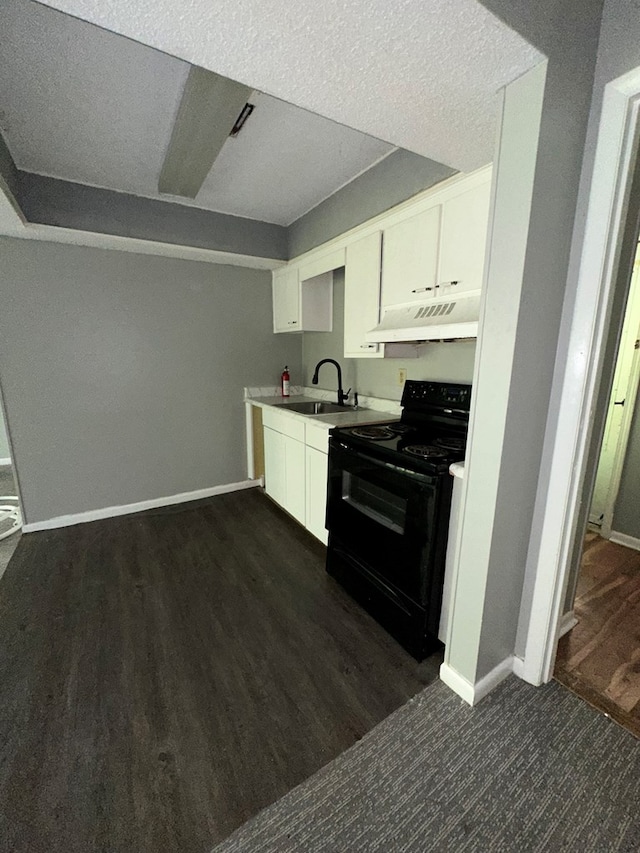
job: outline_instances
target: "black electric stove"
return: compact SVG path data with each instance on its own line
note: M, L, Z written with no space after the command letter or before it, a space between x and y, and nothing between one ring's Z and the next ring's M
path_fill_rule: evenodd
M462 384L407 381L404 388L401 420L377 425L333 428L330 439L327 514L328 541L327 570L404 646L419 660L439 645L437 637L441 606L452 484L448 471L450 464L464 459L468 427L471 386Z

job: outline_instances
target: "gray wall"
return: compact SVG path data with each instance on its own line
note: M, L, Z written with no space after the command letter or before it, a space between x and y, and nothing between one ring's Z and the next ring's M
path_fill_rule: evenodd
M453 175L455 171L449 167L400 148L290 225L288 230L289 258L293 258L360 224L441 181Z
M4 416L1 404L0 405L0 459L5 459L10 458L10 453L6 425L4 420Z
M156 498L246 479L243 386L277 384L283 364L288 363L295 375L300 373L301 337L273 334L270 277L268 272L97 249L1 238L2 275L0 282L0 380L13 437L14 463L18 470L26 519L32 523L65 514Z
M321 358L329 357L338 360L342 368L344 389L350 388L362 395L374 396L397 400L401 399L402 387L397 383L398 368L407 368L407 379L430 379L438 381L472 382L475 349L475 340L451 343L431 343L419 348L420 357L416 359L345 359L343 338L344 322L344 268L334 273L334 311L333 330L329 333L303 333L303 384L310 385L315 365ZM331 366L323 366L320 370L318 388L336 389L336 370Z
M612 530L640 539L640 395L637 397L621 483L615 506Z
M221 251L283 260L287 258L287 230L282 226L159 200L155 200L19 171L17 179L17 199L27 220L34 223Z
M461 579L484 578L480 587L474 587L474 616L481 615L480 635L461 640L460 659L466 662L462 675L474 684L514 651L524 586L525 570L531 550L539 548L539 530L532 529L540 480L544 453L544 444L568 270L598 38L601 2L594 0L578 4L564 0L544 0L535 4L521 0L485 0L484 4L549 56L536 142L535 173L531 195L497 165L494 179L499 191L491 243L503 272L508 270L505 251L525 234L526 248L522 270L514 269L514 286L523 293L517 303L506 306L501 301L502 282L496 290L490 268L486 291L486 325L493 333L485 336L477 360L475 395L477 413L500 412L500 447L491 444L492 459L500 474L497 485L473 478L474 456L479 462L486 453L481 441L472 441L460 563ZM513 139L499 154L509 164L518 153L518 139ZM511 329L514 322L517 329L499 361L502 328ZM481 550L473 547L478 530L490 531L490 539ZM495 364L509 376L495 388ZM523 207L531 213L524 224L519 214Z

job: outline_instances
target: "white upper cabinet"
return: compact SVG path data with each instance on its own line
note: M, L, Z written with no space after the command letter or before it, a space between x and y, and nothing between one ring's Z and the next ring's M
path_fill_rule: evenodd
M346 251L344 310L344 357L367 358L384 356L383 345L365 341L365 334L378 324L380 309L380 287L382 234L379 230L348 245Z
M383 234L382 267L382 307L417 301L433 295L437 280L441 209L441 204L431 208L384 229Z
M302 278L306 270L293 266L288 266L273 272L273 300L274 332L331 331L333 319L333 272L329 271Z
M453 294L481 288L490 204L490 180L486 181L444 202L442 212L441 238L437 295Z
M286 267L273 272L273 298L274 332L283 332L300 331L301 323L298 272L297 267Z
M385 357L401 354L388 345L367 342L366 336L379 322L384 311L391 306L424 303L439 297L453 297L457 294L481 289L491 196L491 166L467 175L457 176L384 213L291 262L273 274L274 302L274 331L279 332L304 331L330 331L332 326L333 269L345 265L344 353L346 357Z

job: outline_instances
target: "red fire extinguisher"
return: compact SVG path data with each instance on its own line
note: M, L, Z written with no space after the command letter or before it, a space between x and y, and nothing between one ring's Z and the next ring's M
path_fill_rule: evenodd
M290 383L290 374L286 365L281 376L281 393L283 397L289 397L290 395L289 391Z

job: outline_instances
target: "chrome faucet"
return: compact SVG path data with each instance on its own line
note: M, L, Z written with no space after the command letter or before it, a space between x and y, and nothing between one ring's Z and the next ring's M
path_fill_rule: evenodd
M315 368L312 380L312 384L317 385L318 383L318 378L319 368L326 363L331 363L337 368L338 380L337 399L338 405L343 406L349 395L350 388L345 392L343 391L342 384L342 372L339 363L333 359L329 358L325 358L318 362Z

